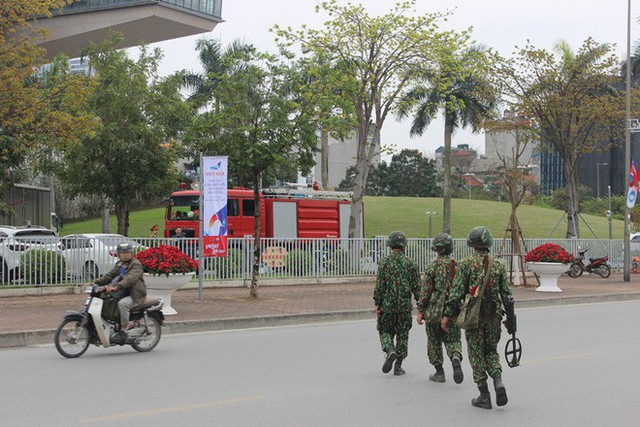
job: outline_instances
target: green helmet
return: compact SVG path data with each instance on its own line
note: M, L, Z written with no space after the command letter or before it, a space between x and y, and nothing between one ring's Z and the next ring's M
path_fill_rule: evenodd
M493 238L488 228L484 226L478 226L470 229L467 239L467 245L475 249L488 249L492 246L493 242Z
M387 242L387 246L394 248L404 249L407 244L407 240L406 236L403 232L399 231L393 231L389 236Z
M438 235L433 239L432 246L432 250L436 251L439 255L450 255L453 251L453 240L451 236L447 233L443 233Z

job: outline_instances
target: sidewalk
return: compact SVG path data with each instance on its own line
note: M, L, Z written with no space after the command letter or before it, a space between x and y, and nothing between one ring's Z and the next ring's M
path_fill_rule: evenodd
M198 289L180 290L173 294L172 306L178 311L177 315L166 317L164 333L180 333L316 322L373 318L373 300L374 279L353 283L280 286L264 286L259 289L259 300L249 298L249 288L203 288L203 302L198 302ZM81 310L86 294L68 294L3 297L0 288L0 348L52 343L54 332L67 310ZM535 279L528 280L530 286L520 286L512 288L517 308L527 307L640 299L640 276L632 275L631 282L624 283L622 274L614 274L608 279L586 276L574 279L564 276L558 280L562 293L535 292Z

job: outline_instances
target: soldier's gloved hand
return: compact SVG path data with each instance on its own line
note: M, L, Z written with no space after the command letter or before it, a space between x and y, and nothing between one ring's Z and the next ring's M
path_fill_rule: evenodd
M515 314L511 315L507 315L507 317L505 321L503 321L508 333L511 335L516 333L517 329L516 316Z
M450 317L444 316L441 321L441 325L440 323L441 328L444 332L448 332L448 328L447 326L449 318Z

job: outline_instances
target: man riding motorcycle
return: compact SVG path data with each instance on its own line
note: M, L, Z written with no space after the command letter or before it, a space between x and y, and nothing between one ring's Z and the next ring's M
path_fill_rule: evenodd
M130 309L145 302L147 292L143 274L143 267L141 263L133 257L131 243L122 243L117 246L117 252L119 260L111 270L101 277L96 280L95 284L105 286L105 291L119 298L118 305L120 316L120 321L121 329L119 332L120 338L126 339L126 334L124 331L129 329L133 326L129 319Z

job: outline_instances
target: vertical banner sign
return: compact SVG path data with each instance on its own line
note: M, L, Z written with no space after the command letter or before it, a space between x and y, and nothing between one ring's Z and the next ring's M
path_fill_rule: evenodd
M635 163L632 158L630 167L629 178L629 185L627 197L627 207L631 210L635 205L638 191L637 186L640 180L637 171L635 167Z
M224 156L217 156L215 157L203 157L202 171L203 181L202 195L203 199L203 232L204 246L203 255L206 257L227 257L227 187L228 157Z

